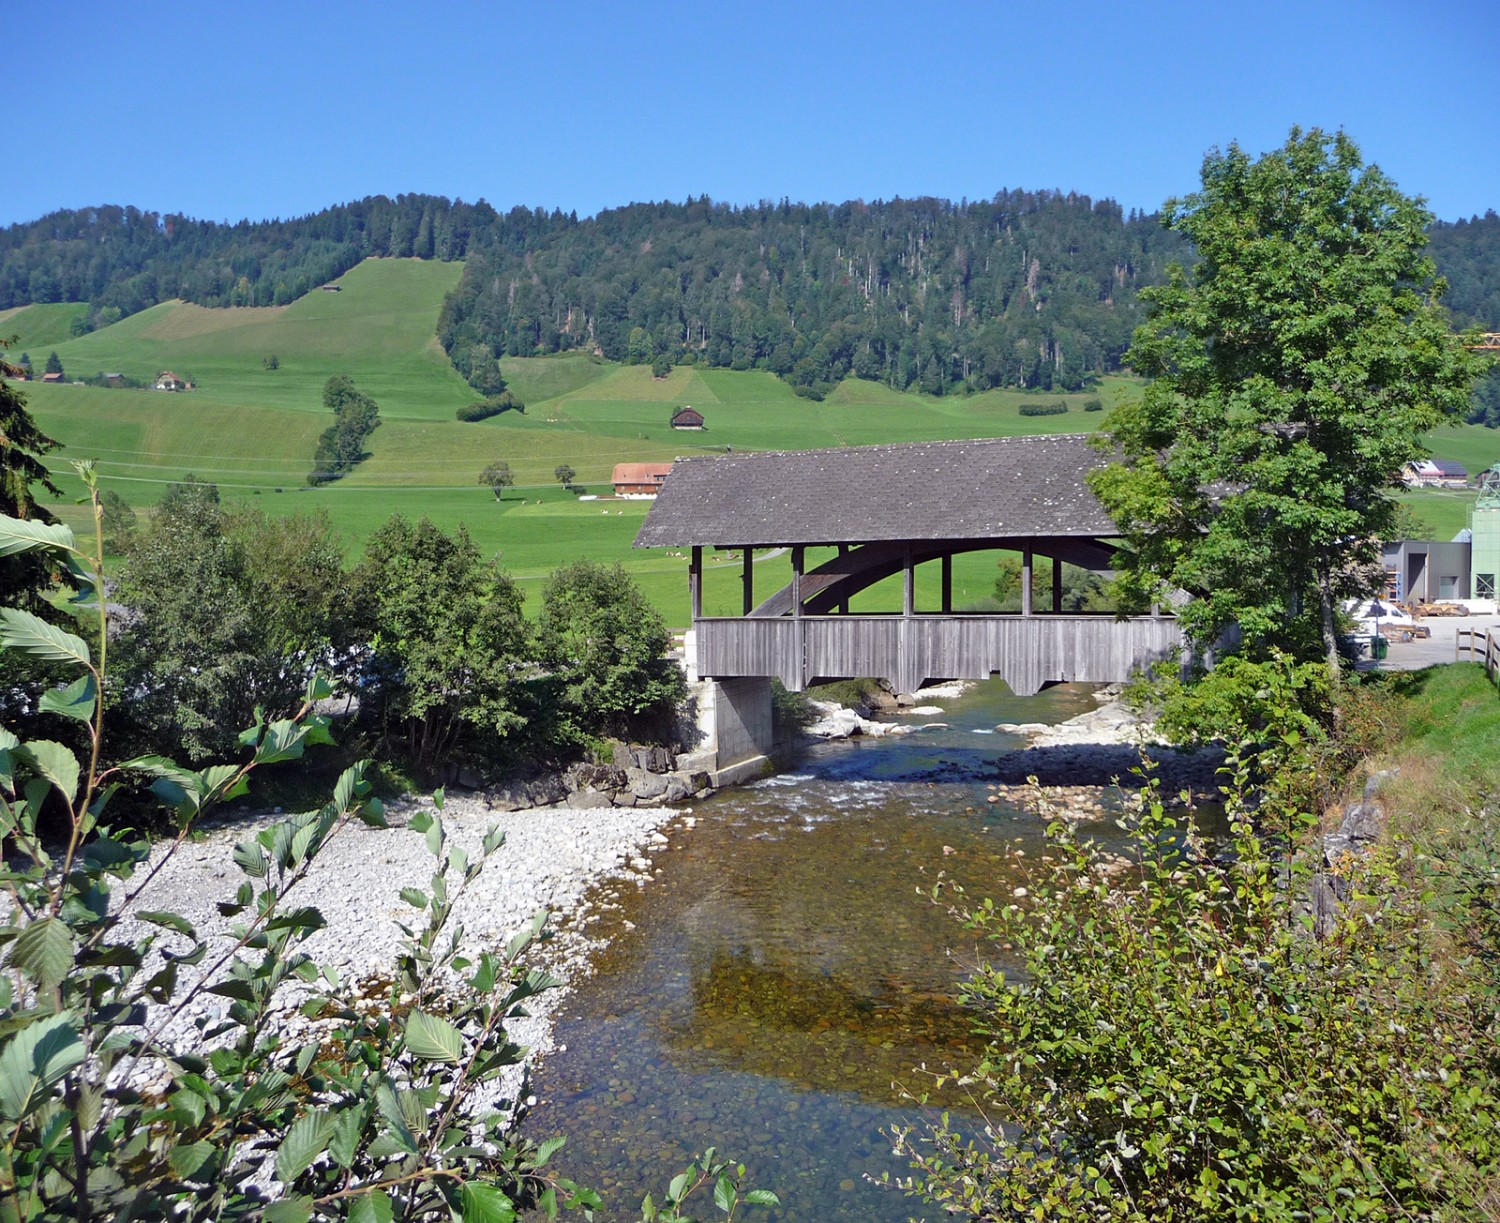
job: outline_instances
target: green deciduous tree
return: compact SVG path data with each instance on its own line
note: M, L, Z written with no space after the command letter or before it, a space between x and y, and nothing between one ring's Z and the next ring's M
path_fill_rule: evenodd
M570 487L576 477L576 471L568 464L564 463L558 465L554 471L555 478L566 488Z
M354 579L362 619L373 648L366 688L369 703L387 727L399 730L416 768L430 772L449 764L466 737L484 754L494 755L500 739L524 725L517 686L531 670L526 660L526 632L521 610L522 596L511 580L483 558L462 526L450 537L425 519L414 525L397 515L372 535Z
M255 510L224 511L216 486L190 480L167 491L149 530L139 536L120 572L118 597L130 610L118 641L122 669L133 698L119 710L145 748L177 751L196 762L234 750L239 731L251 721L258 705L274 718L291 712L314 672L331 670L347 643L348 613L340 550L325 516L273 519Z
M1284 146L1254 161L1235 144L1204 159L1201 192L1167 204L1163 223L1192 240L1200 260L1189 270L1174 266L1165 285L1144 291L1151 320L1137 331L1127 359L1151 381L1140 400L1116 410L1109 432L1124 458L1094 477L1093 488L1134 547L1125 557L1128 580L1142 596L1176 586L1197 596L1180 613L1186 631L1202 646L1237 624L1253 657L1280 647L1338 668L1336 611L1341 598L1369 592L1377 540L1388 534L1401 465L1423 454L1422 434L1466 408L1478 361L1449 330L1424 246L1431 215L1374 166L1366 166L1349 137L1294 129Z
M680 667L665 657L671 640L664 621L620 565L606 566L587 560L555 570L544 587L542 608L537 627L537 650L541 663L563 682L562 711L567 729L576 734L628 734L639 719L669 714L683 695L686 685Z
M487 466L480 474L478 483L491 487L497 501L500 500L503 490L514 485L514 476L507 462L497 461Z

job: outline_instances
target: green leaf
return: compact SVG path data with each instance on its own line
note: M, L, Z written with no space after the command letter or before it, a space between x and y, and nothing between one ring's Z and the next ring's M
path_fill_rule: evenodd
M40 991L50 991L60 984L73 966L73 938L67 926L60 918L48 916L29 923L12 946L7 961L34 981Z
M10 556L38 549L58 548L76 551L76 540L71 528L60 524L50 524L28 519L21 519L0 515L0 557Z
M334 1128L334 1118L326 1111L319 1110L304 1114L289 1129L278 1150L275 1162L275 1177L289 1186L326 1150Z
M42 740L30 742L20 749L18 754L59 791L70 808L77 794L80 766L72 751L63 745L52 741Z
M483 854L487 857L495 852L504 844L506 837L505 831L497 826L492 825L487 830L483 838L482 847Z
M90 673L83 676L64 688L51 690L43 694L39 702L39 712L52 713L83 723L90 723L95 711L97 692L94 676Z
M350 1168L355 1157L367 1112L367 1108L346 1108L335 1115L334 1128L329 1140L329 1154L341 1168Z
M542 1142L539 1146L534 1159L534 1166L539 1167L545 1165L552 1155L565 1145L566 1138L562 1136L557 1136Z
M389 1196L383 1191L377 1189L371 1191L355 1200L347 1217L350 1223L391 1223L394 1218L394 1209Z
M307 1223L313 1216L314 1200L305 1194L276 1201L266 1208L261 1217L267 1223Z
M407 904L419 910L425 909L427 904L427 894L417 888L408 886L400 889L400 897Z
M169 1154L168 1160L174 1172L183 1179L190 1180L208 1164L215 1154L217 1149L211 1142L201 1140L191 1144L174 1147Z
M260 765L300 758L310 734L310 728L293 720L279 720L268 725L255 753L255 762Z
M714 1203L719 1210L726 1215L732 1213L737 1199L737 1193L732 1181L727 1173L721 1173L715 1184L714 1193Z
M144 911L136 914L140 920L169 929L196 940L196 931L192 924L182 915L168 911Z
M743 1201L748 1205L777 1207L781 1205L779 1197L773 1191L762 1189L754 1189L746 1192L743 1196Z
M269 869L269 862L267 854L261 845L253 839L248 839L237 844L233 852L233 860L244 873L254 878L266 879Z
M20 1121L43 1102L51 1088L71 1070L84 1062L86 1046L72 1026L70 1015L60 1014L32 1023L14 1035L0 1053L0 1108L8 1120Z
M525 927L514 935L505 948L505 960L513 964L517 959L535 940L545 926L549 916L547 910L541 910L531 916Z
M13 608L0 609L0 647L15 649L30 656L50 661L67 662L88 667L91 660L89 648L81 638L66 632L29 613Z
M408 1048L417 1056L429 1061L456 1063L462 1059L464 1048L462 1037L458 1029L446 1021L419 1011L413 1011L407 1016L406 1037Z
M217 765L203 770L196 775L199 783L198 793L208 795L226 786L243 770L237 765ZM239 783L228 788L217 795L218 801L229 801L248 792L248 784L242 776Z
M464 1183L460 1197L463 1223L512 1223L518 1217L512 1202L503 1192L491 1186L472 1181Z
M381 1114L391 1128L389 1136L403 1152L415 1154L418 1148L414 1137L401 1111L399 1102L394 1091L388 1083L381 1082L376 1091L376 1103Z

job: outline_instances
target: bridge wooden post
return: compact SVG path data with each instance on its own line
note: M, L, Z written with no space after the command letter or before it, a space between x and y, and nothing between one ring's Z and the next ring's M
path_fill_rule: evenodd
M952 555L946 552L941 559L941 614L948 615L952 613Z
M691 618L695 622L702 618L702 547L696 544L691 550L690 571L689 569L690 587Z
M849 615L849 601L846 593L840 600L839 605L839 613L843 615ZM848 552L848 545L844 543L838 543L838 553L839 558L845 557Z
M1054 556L1052 571L1052 613L1061 615L1062 609L1063 583L1063 562L1058 558Z
M743 550L742 577L742 615L749 616L754 608L753 547L746 546Z
M802 691L806 686L806 661L807 657L806 628L803 623L802 582L805 559L805 549L801 545L791 548L792 576L791 589L793 618L797 625L794 661L795 690Z
M1029 541L1024 547L1022 555L1021 610L1022 617L1030 617L1034 614L1033 598L1034 558L1032 545Z

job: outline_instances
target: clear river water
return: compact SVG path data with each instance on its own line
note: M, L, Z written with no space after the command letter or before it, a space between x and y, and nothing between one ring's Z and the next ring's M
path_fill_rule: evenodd
M607 1220L635 1220L647 1191L659 1201L671 1177L708 1144L747 1166L746 1185L776 1190L783 1208L750 1214L780 1223L894 1223L934 1211L873 1180L908 1171L892 1152L888 1131L920 1114L908 1095L931 1090L927 1071L970 1063L978 1046L955 999L957 985L980 956L995 956L927 895L942 872L978 895L1008 896L1023 880L1013 849L1035 862L1043 846L1040 819L987 800L996 757L1021 743L993 729L998 722L1057 722L1093 707L1090 688L1066 685L1018 699L996 680L945 701L943 714L909 719L922 728L909 735L817 745L764 781L721 793L694 807L695 827L670 827L671 846L655 857L663 872L647 887L607 884L593 901L616 905L594 929L610 939L593 976L570 995L556 1032L560 1047L537 1073L533 1132L567 1134L559 1170L604 1193ZM1119 833L1105 821L1090 831L1104 841ZM962 1100L934 1100L964 1116Z

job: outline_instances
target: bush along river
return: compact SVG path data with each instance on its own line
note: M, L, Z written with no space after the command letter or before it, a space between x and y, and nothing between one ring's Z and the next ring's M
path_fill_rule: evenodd
M922 1204L871 1180L907 1174L886 1132L918 1114L908 1095L931 1091L930 1071L971 1065L979 1046L954 996L978 957L993 954L927 895L942 873L978 896L1009 897L1044 850L1043 820L990 798L997 757L1023 743L993 730L997 723L1058 722L1096 707L1089 687L1063 685L1023 700L994 680L944 702L942 715L906 716L921 728L909 735L821 744L807 749L779 775L716 795L670 829L671 844L650 887L611 883L594 900L606 917L593 929L610 940L559 1015L555 1050L536 1073L532 1132L568 1135L556 1161L563 1173L604 1193L607 1220L636 1220L646 1192L660 1202L669 1180L707 1145L747 1165L746 1187L774 1189L783 1207L753 1214L783 1223L900 1221L922 1212ZM1110 820L1085 827L1102 842L1121 836ZM932 1101L964 1117L962 1098ZM706 1199L694 1213L713 1214Z

